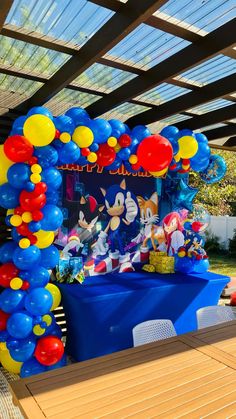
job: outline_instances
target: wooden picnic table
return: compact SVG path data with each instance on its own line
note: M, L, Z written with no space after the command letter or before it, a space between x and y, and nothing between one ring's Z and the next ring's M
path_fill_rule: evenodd
M76 418L87 419L106 417L118 419L129 417L140 418L185 418L198 419L206 417L215 419L236 417L236 320L183 335L115 353L55 370L11 383L13 399L20 408L25 417L31 419L65 419Z

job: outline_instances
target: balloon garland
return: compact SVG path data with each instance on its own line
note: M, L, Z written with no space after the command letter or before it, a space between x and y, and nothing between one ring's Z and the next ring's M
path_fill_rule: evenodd
M146 170L155 177L165 176L168 170L180 173L187 173L191 168L200 173L203 180L209 183L221 180L227 168L221 158L210 155L207 139L203 134L195 134L189 130L179 131L176 127L170 126L164 128L159 135L152 135L147 127L139 125L131 129L122 122L115 119L108 121L101 118L92 120L84 109L78 107L68 110L66 114L54 118L49 110L43 107L34 107L27 114L16 119L10 135L0 149L0 205L7 210L6 223L11 229L12 241L3 244L0 249L0 286L5 289L0 295L0 362L7 369L24 377L64 365L65 361L64 349L61 339L61 332L55 321L52 311L60 304L60 290L54 285L49 283L50 275L48 271L56 266L59 260L59 252L53 244L56 232L63 222L63 215L57 204L59 196L58 191L62 181L62 177L56 166L73 163L80 165L97 164L109 170L118 169L122 164L132 173L142 170ZM183 200L187 192L183 185Z

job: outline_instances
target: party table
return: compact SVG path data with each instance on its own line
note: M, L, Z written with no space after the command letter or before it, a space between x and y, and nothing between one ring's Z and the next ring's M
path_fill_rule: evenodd
M186 275L178 273L165 275L155 273L136 272L132 273L114 273L101 276L95 276L86 280L84 284L59 284L67 325L67 339L66 350L76 361L81 361L129 348L133 346L132 335L132 330L134 326L143 321L154 319L169 319L173 322L178 334L189 332L197 329L196 316L196 310L205 306L217 304L222 290L229 281L229 277L208 272L203 274Z

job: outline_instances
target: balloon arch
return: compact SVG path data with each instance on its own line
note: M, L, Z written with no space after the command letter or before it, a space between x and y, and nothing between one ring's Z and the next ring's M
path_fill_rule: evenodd
M97 164L109 170L117 169L123 164L127 170L133 173L140 171L147 171L155 177L161 177L173 173L186 174L191 169L199 173L205 183L213 183L223 178L226 168L224 161L220 156L212 155L205 135L185 129L180 131L174 126L166 126L159 135L152 135L146 126L136 126L132 130L125 124L118 120L91 119L83 108L72 108L63 115L54 118L50 111L43 107L34 107L27 114L16 119L10 135L0 149L0 205L7 210L6 223L11 229L12 240L4 243L0 249L0 286L4 288L0 296L0 360L3 366L11 372L18 373L23 377L57 367L65 364L64 348L61 339L61 332L52 312L60 303L60 290L49 282L50 272L59 262L59 252L54 243L55 234L63 222L62 210L57 206L58 198L58 190L62 181L61 172L55 167L65 164L75 163L79 165Z

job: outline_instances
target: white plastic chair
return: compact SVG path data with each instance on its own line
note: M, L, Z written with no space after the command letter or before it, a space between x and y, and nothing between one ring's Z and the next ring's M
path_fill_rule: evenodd
M196 313L197 315L198 330L207 327L214 326L214 325L230 321L235 320L235 317L231 307L221 306L209 306L198 309Z
M143 322L135 326L132 331L133 335L133 342L135 347L145 344L172 337L177 335L173 323L169 320L165 319L163 320L152 320Z

